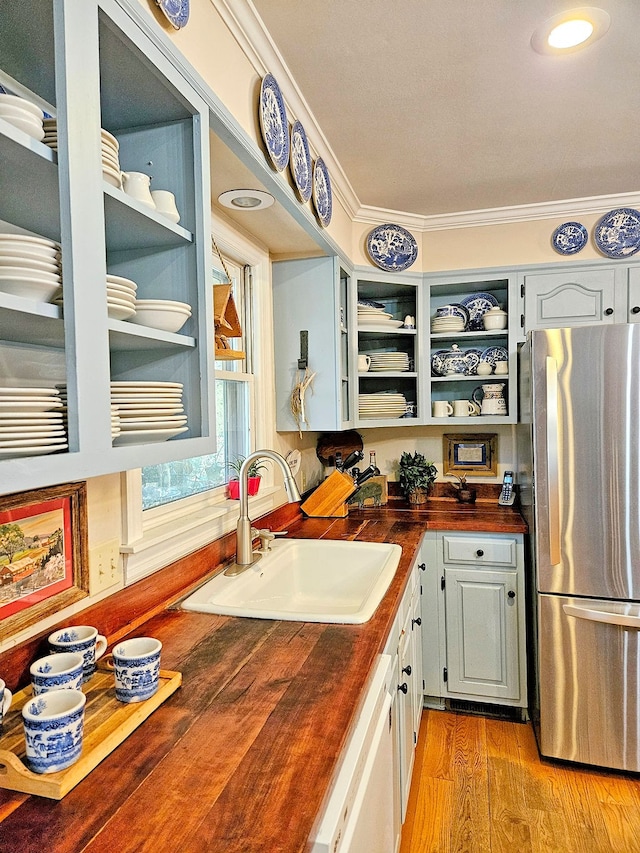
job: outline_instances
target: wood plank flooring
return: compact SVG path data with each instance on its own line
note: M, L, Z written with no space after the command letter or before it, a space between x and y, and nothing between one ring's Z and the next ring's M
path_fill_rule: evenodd
M400 853L640 853L640 777L564 764L540 759L531 725L451 712L426 709L423 713L407 817L403 829Z

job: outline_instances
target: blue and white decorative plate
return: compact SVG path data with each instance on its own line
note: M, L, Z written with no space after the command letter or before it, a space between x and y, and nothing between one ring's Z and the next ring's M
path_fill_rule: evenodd
M302 202L308 202L311 197L313 184L312 177L312 166L307 137L303 126L300 121L296 120L291 128L290 151L290 170L298 193Z
M313 201L320 223L323 227L327 227L331 221L332 213L332 195L331 184L328 171L323 160L319 157L315 162L313 173Z
M480 331L484 330L482 318L485 312L494 307L500 307L497 300L491 293L474 293L460 300L461 305L466 308L469 313L469 320L468 329L471 331Z
M552 235L552 247L559 253L565 255L572 255L583 249L588 240L588 232L584 225L578 222L567 222L557 227Z
M608 257L617 258L626 258L636 253L640 248L640 212L634 209L626 208L621 208L610 211L596 225L594 231L594 240L599 251Z
M183 28L188 22L190 10L190 0L157 0L155 1L170 23L177 29Z
M372 261L383 270L392 272L405 270L416 261L418 250L416 240L410 232L401 226L393 224L383 224L375 228L368 234L366 244L367 251Z
M279 86L273 75L267 74L262 81L260 94L259 115L262 135L269 155L276 169L281 172L285 169L288 163L290 150L288 126L285 105Z
M505 347L499 346L492 346L482 352L480 360L490 363L494 368L497 361L508 361L508 351Z

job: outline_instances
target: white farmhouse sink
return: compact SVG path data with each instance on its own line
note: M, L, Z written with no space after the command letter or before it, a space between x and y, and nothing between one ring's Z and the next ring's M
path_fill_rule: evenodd
M268 619L319 622L360 624L370 619L388 588L397 568L402 551L400 545L349 541L282 539L271 542L271 549L256 563L238 576L217 575L182 602L182 608L201 612Z

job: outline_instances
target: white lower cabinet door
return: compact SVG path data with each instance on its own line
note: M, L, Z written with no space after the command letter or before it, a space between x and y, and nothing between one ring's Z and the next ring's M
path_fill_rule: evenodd
M449 695L461 694L502 699L517 699L520 694L519 670L518 601L519 599L517 571L446 568L444 572L445 583L446 635L446 688Z

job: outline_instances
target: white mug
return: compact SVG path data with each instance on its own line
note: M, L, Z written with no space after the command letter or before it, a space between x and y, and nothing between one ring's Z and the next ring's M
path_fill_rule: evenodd
M30 672L33 695L39 695L53 690L66 689L81 690L83 679L83 655L78 652L58 652L39 659L30 666Z
M449 417L453 412L453 408L448 401L433 401L433 416L437 418L445 417Z
M475 413L475 405L468 400L464 399L453 400L453 413L454 417L467 417Z
M136 172L122 172L122 176L124 192L133 198L146 205L155 209L155 203L150 191L150 187L151 177L147 174Z
M176 224L180 221L180 215L177 208L174 194L166 190L151 190L151 196L155 204L157 212L164 216Z
M77 652L83 656L83 681L88 681L95 672L96 662L104 653L107 647L107 639L98 633L97 629L91 626L72 626L56 631L47 637L52 653L69 652Z
M115 693L118 700L125 703L133 703L143 701L149 698L157 692L159 684L160 659L162 644L158 639L147 637L141 637L125 640L115 645L112 651L111 660L107 660L107 666L114 669L115 677Z
M495 364L495 374L500 375L507 375L509 366L508 361L497 361Z
M367 372L370 368L371 360L369 356L362 354L358 354L358 372Z
M86 696L80 690L60 689L32 697L22 708L27 762L31 770L37 773L51 773L64 769L74 763L80 756L82 750L84 719Z

